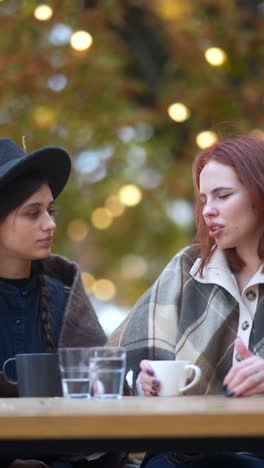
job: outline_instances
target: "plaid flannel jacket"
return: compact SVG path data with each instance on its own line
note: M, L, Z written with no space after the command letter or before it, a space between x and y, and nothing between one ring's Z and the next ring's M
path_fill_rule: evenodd
M199 384L189 390L187 394L213 394L222 393L222 382L226 374L232 365L233 345L238 329L239 306L235 298L224 288L215 284L201 283L190 275L190 271L199 255L199 246L191 246L183 249L173 258L150 289L144 294L124 321L115 331L109 339L111 345L123 346L127 352L127 368L134 370L134 384L139 371L139 364L142 359L184 359L196 364L202 369L202 375ZM249 343L250 350L264 358L264 284L259 284L259 298Z

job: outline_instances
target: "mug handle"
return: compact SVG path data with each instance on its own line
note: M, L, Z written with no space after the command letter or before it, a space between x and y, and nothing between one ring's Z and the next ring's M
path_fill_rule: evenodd
M201 370L198 366L191 364L187 364L184 368L191 369L194 371L194 376L192 381L188 384L183 387L180 388L179 391L181 393L193 387L199 380L201 376Z
M5 379L10 383L16 385L18 384L18 381L11 378L8 374L6 370L6 368L10 362L14 361L15 362L16 362L16 358L10 358L6 360L3 365L3 368L2 368Z

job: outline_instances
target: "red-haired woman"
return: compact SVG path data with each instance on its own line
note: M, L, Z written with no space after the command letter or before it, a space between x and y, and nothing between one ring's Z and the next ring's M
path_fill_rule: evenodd
M198 394L219 394L224 392L227 397L242 397L264 393L264 273L263 269L264 255L264 141L248 136L220 141L197 155L193 165L193 176L196 206L197 243L182 250L172 259L155 283L139 301L124 323L111 336L111 343L126 347L128 352L128 366L134 370L134 384L141 388L145 396L159 395L159 383L149 362L152 359L185 359L201 367L202 377L199 382L190 392ZM164 455L148 455L141 466L149 468L163 468L188 464L189 468L219 465L264 467L264 459L250 454L226 454L208 457L188 458L188 462L178 455L173 453Z

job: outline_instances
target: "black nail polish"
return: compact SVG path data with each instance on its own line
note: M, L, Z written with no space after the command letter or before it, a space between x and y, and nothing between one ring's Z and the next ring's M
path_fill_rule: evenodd
M159 381L154 379L152 382L152 390L154 390L154 391L158 388L159 384Z
M236 394L234 392L227 387L227 388L224 393L225 396L230 397L234 396Z
M154 376L154 372L150 369L146 369L148 370L146 371L149 376Z
M226 386L228 385L223 384L222 386L224 393L226 391L228 387Z

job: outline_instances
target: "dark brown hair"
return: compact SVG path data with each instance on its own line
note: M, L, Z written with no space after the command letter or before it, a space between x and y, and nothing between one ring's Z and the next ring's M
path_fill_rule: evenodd
M9 214L23 203L42 186L46 184L48 185L47 180L40 174L31 174L21 178L17 178L10 184L1 188L0 191L0 222L4 220ZM51 316L48 303L48 292L45 277L39 267L38 274L39 298L39 324L41 333L46 342L47 350L49 352L55 352L55 346L52 333L51 320Z
M199 180L200 174L205 165L210 161L215 161L233 168L237 174L241 182L247 190L255 211L259 218L259 222L263 224L263 234L260 240L258 248L258 255L260 259L264 259L264 140L249 136L242 136L218 142L201 152L197 155L193 164L193 180L195 195L195 218L197 234L195 239L199 242L201 251L201 262L200 273L210 258L216 246L213 239L210 238L208 232L202 213L203 209L199 194ZM234 248L224 250L232 271L237 272L241 271L244 266L244 262L239 256Z

